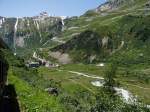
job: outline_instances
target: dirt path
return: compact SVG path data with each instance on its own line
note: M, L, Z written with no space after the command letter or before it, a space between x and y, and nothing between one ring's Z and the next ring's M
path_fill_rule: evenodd
M88 78L99 79L103 80L105 78L101 77L100 77L93 75L85 73L78 72L74 71L67 71L70 73L76 74L80 76L83 76Z

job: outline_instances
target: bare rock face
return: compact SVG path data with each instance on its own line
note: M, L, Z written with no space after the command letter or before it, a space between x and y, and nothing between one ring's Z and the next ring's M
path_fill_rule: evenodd
M109 37L104 37L102 40L102 47L107 47L108 43L108 41Z
M60 62L58 63L65 64L71 63L71 59L69 55L70 54L64 53L63 53L56 51L58 52L50 52L49 55L50 56L58 60Z
M105 3L101 5L97 8L96 9L95 11L97 12L101 12L109 10L112 8L111 4L108 2Z
M98 7L98 8L95 9L96 12L99 12L110 11L118 8L128 4L134 3L135 0L107 0L107 2L106 2Z
M16 40L16 45L20 47L24 47L24 37L18 37Z
M49 16L47 12L43 12L39 14L39 15L31 17L14 18L10 18L0 17L0 37L3 38L3 39L11 49L15 49L18 47L24 47L22 48L28 47L28 48L41 46L44 43L54 36L60 33L62 30L65 24L64 21L65 17L63 17Z

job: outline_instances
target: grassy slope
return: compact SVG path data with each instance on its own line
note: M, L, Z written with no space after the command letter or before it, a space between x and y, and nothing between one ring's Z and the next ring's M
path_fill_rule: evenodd
M58 99L55 97L48 94L44 90L46 87L50 82L51 81L45 81L35 70L31 70L25 69L24 64L20 58L14 57L10 50L3 50L3 54L4 56L7 60L9 64L8 80L8 84L11 84L15 86L16 92L18 97L17 97L19 102L21 111L26 112L61 112L65 112L65 110L61 103L59 103Z
M116 48L120 46L122 40L123 41L125 42L124 48L126 49L121 49L121 52L125 50L124 55L125 57L128 56L130 51L128 50L133 50L133 53L135 54L133 57L139 53L140 51L144 51L145 52L140 46L144 47L144 45L147 47L149 47L148 42L145 44L144 42L138 41L137 37L136 33L140 33L139 28L142 27L147 27L148 29L148 22L150 17L145 15L144 15L146 11L145 10L145 4L147 0L141 0L143 1L137 0L135 4L131 7L129 7L129 5L122 7L118 10L115 10L110 12L106 12L106 14L105 16L98 14L100 15L92 16L87 16L89 17L84 16L84 15L78 18L72 20L68 20L66 23L66 27L78 27L78 28L71 30L66 30L60 35L61 39L69 38L67 39L69 40L73 38L73 37L68 36L74 33L74 31L80 33L82 29L82 33L83 32L86 30L90 30L95 32L99 34L100 39L106 36L107 37L108 36L113 42L113 50L115 51ZM76 55L72 58L76 57L76 59L79 58L77 54L86 54L86 51L85 53L83 52L90 48L86 47L85 47L83 51L80 52L80 48L79 48L75 50L71 50L69 53L72 55ZM103 55L105 58L108 57L108 56L110 52L106 51L108 49L103 49L99 55L97 55L98 57L96 58L102 58L100 55L104 54ZM143 37L144 38L145 38L144 35L141 35L141 41ZM131 31L134 27L135 29L132 33ZM134 52L138 49L139 49L139 52ZM146 57L147 59L148 54L146 52ZM85 26L87 26L85 28L81 28ZM76 43L78 47L78 42L76 42ZM148 33L145 35L149 35ZM79 38L81 38L80 36L79 34ZM89 37L87 36L86 36L87 38ZM74 45L74 43L71 44ZM91 21L86 21L89 20ZM149 28L148 30L149 33ZM80 56L83 57L85 56ZM120 57L122 56L117 56ZM81 61L84 59L80 60ZM139 47L138 45L139 43Z
M52 96L49 96L46 92L42 91L42 90L35 87L34 87L27 82L14 75L13 74L11 70L10 69L8 80L9 80L9 84L11 84L15 85L16 90L18 97L18 98L20 105L21 111L26 111L24 112L28 111L33 112L31 111L42 112L40 111L45 112L49 111L52 112L63 112L64 110L64 108L59 103L57 100L58 99Z
M107 67L108 64L107 63L105 67L100 68L93 64L93 65L75 64L71 64L73 65L66 65L61 67L61 68L59 69L64 71L59 71L56 69L51 70L46 68L40 68L40 70L39 72L43 74L47 78L51 78L61 82L63 87L65 91L70 91L68 92L75 91L80 86L86 89L90 92L94 93L96 92L98 88L96 88L91 85L91 81L95 81L95 79L87 78L82 76L78 76L74 74L73 74L66 72L70 70L73 71L77 71L79 72L92 74L98 76L104 76L104 72ZM137 71L137 69L131 69L127 71L125 68L119 67L118 70L116 79L121 85L122 86L130 91L136 96L138 96L139 99L148 104L150 104L150 95L149 97L150 92L149 75L147 75L147 77L143 76L144 75L139 74L139 78L135 75L133 75L134 72L132 71ZM148 82L145 81L145 79L148 79ZM127 75L126 72L129 72ZM144 77L142 78L140 78L142 76ZM140 72L135 72L138 73ZM141 71L140 69L139 71Z

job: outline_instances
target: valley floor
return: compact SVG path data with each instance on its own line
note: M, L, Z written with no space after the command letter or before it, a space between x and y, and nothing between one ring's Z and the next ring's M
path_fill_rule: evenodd
M13 84L15 87L21 109L22 110L26 110L26 109L31 111L36 110L40 112L41 111L45 112L47 110L42 110L45 109L49 109L58 111L58 112L65 111L65 110L60 102L61 97L65 98L64 97L65 95L69 95L69 96L74 98L78 98L80 102L84 104L85 100L88 95L90 95L90 99L94 99L94 97L93 96L97 94L101 85L104 76L104 72L106 69L108 64L105 64L105 66L96 66L96 64L70 64L55 68L51 68L41 67L32 71L34 71L33 74L29 75L28 73L22 73L25 72L18 69L18 74L17 74L12 70L9 71L9 84ZM119 91L122 91L123 99L124 100L128 100L130 92L133 96L134 96L140 101L144 102L145 104L150 105L150 86L149 82L144 82L143 79L137 79L137 77L130 76L124 75L124 68L120 67L118 69L117 76L115 80L120 83L120 87ZM45 92L45 90L50 87L54 87L59 89L59 97L56 97ZM25 75L17 75L21 73ZM85 96L80 96L78 95L82 95L80 93ZM136 70L138 69L133 69ZM145 69L148 70L150 69Z
M46 78L57 80L61 80L64 89L66 89L70 91L73 91L73 86L81 86L86 89L94 93L96 92L98 87L94 87L92 84L92 82L97 81L101 81L102 78L103 80L104 72L105 70L107 65L104 67L98 67L94 64L92 65L76 64L72 64L70 65L66 65L61 67L57 69L39 68L39 72L45 75ZM150 104L150 84L148 84L144 82L142 82L135 77L135 80L132 79L134 78L129 78L132 76L121 76L119 73L116 78L116 79L124 89L126 89L132 93L135 96L141 100L148 104ZM70 84L70 87L65 87L68 86L69 86ZM118 70L121 72L123 71ZM122 69L121 67L120 69ZM69 90L70 89L72 90Z

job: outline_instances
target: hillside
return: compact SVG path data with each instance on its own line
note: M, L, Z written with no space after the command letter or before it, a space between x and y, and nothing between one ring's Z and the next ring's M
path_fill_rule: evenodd
M66 30L62 33L60 38L65 40L69 40L68 42L62 45L56 47L55 50L56 52L56 49L62 52L66 52L70 54L73 58L76 57L76 59L74 60L80 61L78 62L83 61L90 62L90 57L96 57L92 60L95 62L103 61L109 58L110 57L112 58L116 54L120 53L120 54L124 53L123 55L129 59L135 61L132 63L135 63L139 58L140 54L144 55L143 56L141 61L147 60L147 63L149 63L149 53L142 49L149 49L149 44L148 44L150 40L149 33L149 26L148 22L150 18L146 0L144 1L133 1L134 4L133 7L128 7L124 5L122 7L121 3L116 10L106 11L108 13L105 15L102 14L105 12L96 12L100 14L93 16L88 16L87 18L87 13L84 15L74 20L68 22L67 24L73 25L69 27L74 27L74 29L68 30ZM71 37L66 38L66 34L68 35L72 35L75 33L79 35ZM134 55L129 57L129 52ZM76 55L80 53L81 54L79 57ZM86 27L81 29L83 26L87 25ZM103 6L102 4L98 9ZM82 59L79 59L81 55ZM120 2L123 4L125 3ZM97 33L97 35L94 34ZM84 38L83 40L81 39ZM83 41L84 43L81 42ZM120 61L122 60L121 58Z
M31 112L35 111L42 112L40 111L45 112L49 111L54 112L63 112L66 110L65 109L54 96L49 96L49 94L42 89L41 89L44 85L44 83L47 87L51 82L48 81L44 82L46 80L42 79L41 79L40 75L34 74L36 73L35 70L32 69L28 70L27 69L24 62L21 58L14 56L12 51L6 46L4 46L4 43L1 39L0 41L0 83L1 81L0 90L0 111L3 112L10 112L8 111L17 112L22 112L27 111ZM35 84L30 82L32 79L32 81L36 79L35 78L39 80L37 83L37 85L42 85L42 87L41 88L34 85ZM2 86L3 80L5 85L4 88ZM9 68L8 66L9 64ZM3 79L4 77L4 81ZM43 80L43 84L42 82Z
M0 37L6 42L0 41L1 56L9 63L8 77L8 85L12 85L16 91L15 100L17 100L19 108L21 112L149 112L150 110L150 32L150 4L149 0L107 0L107 2L98 6L97 8L89 10L79 17L76 16L72 17L62 17L50 16L45 12L33 17L13 18L0 17ZM38 67L27 66L33 63L39 63ZM4 92L4 100L7 96L7 92ZM9 50L6 45L10 48Z

